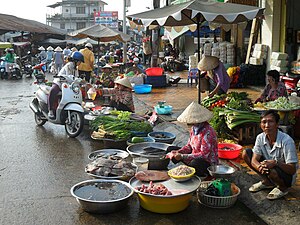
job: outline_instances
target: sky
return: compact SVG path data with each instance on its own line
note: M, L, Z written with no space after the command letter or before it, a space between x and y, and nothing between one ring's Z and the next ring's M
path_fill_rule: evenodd
M39 22L46 23L46 14L54 14L55 11L47 6L53 4L57 2L61 2L61 0L8 0L5 4L1 4L0 13L5 14L13 15L22 18L34 20ZM147 7L153 8L152 4L152 0L131 0L131 7L128 7L128 12L125 14L128 15L140 12L147 11ZM119 11L119 19L123 19L123 0L101 0L109 4L103 8L107 11Z

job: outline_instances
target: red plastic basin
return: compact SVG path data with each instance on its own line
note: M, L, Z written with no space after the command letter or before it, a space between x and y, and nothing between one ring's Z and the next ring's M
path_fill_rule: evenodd
M163 71L164 72L163 68L159 67L150 67L152 68L147 68L145 71L146 75L151 76L159 76L163 75Z
M219 158L226 159L234 159L238 157L240 153L241 149L242 151L242 146L237 144L229 143L219 143L218 146L218 154Z

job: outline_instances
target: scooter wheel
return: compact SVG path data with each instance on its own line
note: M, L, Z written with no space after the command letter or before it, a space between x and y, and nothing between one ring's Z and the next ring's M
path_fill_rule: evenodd
M73 138L78 136L82 131L83 130L84 122L83 114L79 112L75 111L70 111L70 121L68 117L67 116L65 123L65 129L68 136Z
M35 114L35 121L38 126L43 126L46 122L46 120L42 119L40 116L35 113L34 116Z

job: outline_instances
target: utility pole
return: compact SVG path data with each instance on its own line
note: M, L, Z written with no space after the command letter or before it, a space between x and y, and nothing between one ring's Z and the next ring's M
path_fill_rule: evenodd
M152 50L151 63L151 67L156 67L157 65L158 54L159 40L159 28L157 28L152 30ZM160 0L153 0L153 8L159 8L160 6Z
M126 23L126 1L128 0L123 0L123 33L126 34L127 34ZM125 41L123 44L123 63L125 67L127 60L127 44Z

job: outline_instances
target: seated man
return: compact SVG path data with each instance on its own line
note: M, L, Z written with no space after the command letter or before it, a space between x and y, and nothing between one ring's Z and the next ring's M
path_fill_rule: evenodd
M245 149L243 153L243 158L248 165L261 177L262 181L252 185L249 189L250 192L256 192L265 189L274 189L266 197L271 200L280 198L284 196L288 193L288 188L294 184L296 180L296 174L298 167L298 159L294 140L288 135L282 132L278 129L280 117L276 111L272 110L267 110L261 116L261 120L260 125L263 132L257 136L253 150L249 149Z

